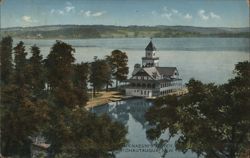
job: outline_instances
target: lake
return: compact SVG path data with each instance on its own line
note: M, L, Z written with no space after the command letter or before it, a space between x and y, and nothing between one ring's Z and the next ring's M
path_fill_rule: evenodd
M122 123L127 127L128 131L127 138L130 142L120 151L116 151L116 157L119 158L160 158L163 154L163 150L157 149L153 142L146 137L146 130L150 128L145 119L144 116L145 113L149 107L153 106L153 102L148 100L142 99L131 99L127 100L114 102L101 106L92 109L95 113L99 114L106 113L113 119L118 121ZM179 151L175 151L174 141L179 137L177 136L172 138L169 143L164 146L164 149L168 151L166 157L177 158L197 158L196 154L189 151L184 154ZM161 136L163 138L169 135L166 133Z
M232 72L235 64L240 61L248 60L250 48L249 44L250 40L249 38L156 38L152 40L157 49L156 55L160 57L160 66L176 66L181 77L185 83L192 77L200 80L206 83L213 82L217 84L225 83L229 78L233 77ZM120 39L82 39L62 40L72 45L75 49L75 54L76 62L88 62L93 61L94 55L101 59L110 54L112 50L119 49L127 53L128 57L129 73L130 75L132 71L135 63L141 63L141 57L145 54L144 50L150 40L146 38L124 38ZM39 46L44 57L48 55L51 47L55 42L55 40L41 40L43 39L29 40L25 39L24 41L27 51L29 51L31 45L35 44ZM21 39L14 39L14 44L15 44Z
M249 39L245 38L156 38L152 40L158 50L156 55L160 57L160 66L176 66L184 83L188 82L191 77L198 79L205 83L213 82L217 84L221 84L227 82L228 79L233 77L233 69L236 63L245 60L249 60ZM150 140L147 139L145 131L149 128L145 120L144 115L146 110L154 104L150 101L142 99L131 99L129 100L114 102L91 109L97 113L106 113L115 120L119 121L125 125L128 129L127 139L130 141L121 151L116 153L117 158L158 158L162 156L162 151L157 150ZM145 54L144 50L150 40L145 38L125 38L121 39L88 39L62 40L72 45L75 49L75 54L76 62L92 62L94 56L98 56L98 58L103 58L111 53L112 50L119 49L127 53L128 57L128 62L130 74L132 72L134 64L141 63L141 57ZM28 49L31 45L35 44L41 48L41 52L45 58L47 56L51 47L55 42L55 40L23 40ZM173 138L165 148L168 150L166 157L177 158L192 158L197 155L189 151L184 154L175 150L174 145L175 138ZM15 38L14 43L17 43L19 40ZM163 137L167 137L167 133L161 136Z

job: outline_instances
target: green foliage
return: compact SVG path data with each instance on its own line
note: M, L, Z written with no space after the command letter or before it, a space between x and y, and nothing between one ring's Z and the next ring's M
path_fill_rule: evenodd
M26 88L22 88L17 85L13 84L8 84L10 85L5 85L1 87L1 108L2 112L1 123L1 144L2 154L6 156L16 155L25 155L25 156L29 155L29 152L31 140L30 141L29 137L41 131L45 124L48 119L48 108L46 100L37 100L32 98L28 89Z
M36 98L32 95L32 91L31 87L30 82L33 78L30 75L30 69L34 68L30 66L26 57L27 53L25 52L25 48L23 42L19 42L14 49L14 53L15 61L14 59L15 68L13 73L14 79L7 83L1 85L1 138L1 149L3 155L7 156L18 155L25 156L29 155L30 145L31 141L29 137L35 134L40 132L45 125L48 118L48 108L47 101Z
M29 84L30 84L34 95L38 95L39 97L43 91L45 87L45 70L43 62L43 57L40 53L40 48L35 45L31 47L31 53L32 55L29 60L29 68L28 68L30 71L31 80Z
M46 59L45 64L47 68L47 75L49 87L53 89L54 88L58 86L61 82L68 81L72 79L73 67L73 63L75 60L74 56L73 55L74 50L71 45L68 44L61 41L56 41L56 42L52 47L50 52Z
M89 64L87 63L81 63L79 64L75 64L74 67L74 85L82 88L83 89L87 88L87 81L89 77Z
M71 155L68 157L87 157L85 158L92 157L106 157L110 156L110 152L117 150L124 146L126 142L125 136L127 132L124 127L120 124L116 122L111 121L110 117L104 116L97 116L86 111L80 108L76 108L72 110L66 109L60 112L60 115L55 115L62 118L53 118L54 121L58 121L57 128L53 128L49 129L52 135L50 135L50 139L55 141L51 141L57 143L51 144L55 154L56 155L64 154L65 155Z
M0 57L1 61L0 65L1 75L1 82L6 83L6 84L10 82L12 73L13 73L13 67L12 60L13 62L12 55L12 45L13 41L11 37L9 36L2 38L1 42L0 43Z
M249 76L250 68L249 70L250 62L241 62L236 65L235 71L237 76L224 85L217 86L213 84L204 84L197 80L191 79L187 85L189 91L188 95L178 98L175 96L168 96L157 100L155 106L149 109L150 110L146 113L146 117L150 124L155 126L147 131L147 135L150 139L157 140L160 136L163 133L168 129L170 138L179 134L179 138L176 142L176 149L185 152L189 149L206 157L216 157L235 158L249 146L250 138L250 98L250 87ZM165 140L166 143L169 140Z
M185 26L125 26L127 27L121 26L114 26L92 25L56 25L54 26L48 26L32 27L12 29L4 28L1 30L3 36L10 35L13 37L23 38L38 39L72 39L95 38L122 38L129 37L131 38L136 37L140 38L151 37L155 38L156 37L160 38L179 37L237 37L248 38L250 37L249 28L244 28L240 29L240 28L235 29L227 28L205 28Z
M74 58L71 52L74 49L69 45L65 43L56 41L58 42L53 46L51 51L46 60L48 75L55 75L52 77L48 76L48 82L50 83L49 98L51 108L49 125L45 132L45 136L51 144L50 151L53 156L72 157L101 157L108 156L111 151L119 149L124 145L126 131L122 125L111 121L108 117L98 117L88 112L84 109L87 99L87 79L89 78L95 88L100 89L107 82L110 72L110 68L106 61L96 59L90 66L91 73L89 77L89 66L87 63L73 64ZM110 137L115 135L118 137Z
M116 88L118 85L118 81L121 82L127 79L127 77L129 70L127 63L128 62L128 58L125 52L123 52L119 50L115 50L111 52L111 55L106 57L108 62L110 63L112 70L112 74L113 76L116 80Z
M5 156L12 156L16 155L26 157L30 157L30 146L33 137L40 136L44 136L50 145L49 150L53 156L72 157L109 157L113 151L121 148L126 142L125 136L127 132L125 128L121 124L114 122L107 116L97 116L85 110L85 106L88 99L87 94L87 80L89 77L89 63L74 64L75 59L73 55L74 50L70 45L58 40L53 46L50 53L45 61L45 68L43 63L43 59L40 53L40 49L36 46L31 46L31 51L32 55L30 59L26 59L25 47L23 42L19 42L14 49L14 65L13 78L12 82L3 82L1 86L1 153ZM108 82L106 76L110 75L110 66L103 60L98 60L97 75L101 75L98 79L105 83ZM45 89L45 82L49 83L49 88ZM46 94L41 97L42 92Z
M14 83L22 87L26 85L30 82L30 75L28 65L28 60L26 59L27 53L26 51L25 53L25 47L23 42L21 40L14 49L14 56L15 70L14 79Z
M89 82L93 84L92 85L94 90L94 96L97 89L98 90L99 90L103 88L106 84L106 83L110 81L111 73L111 68L109 64L108 64L106 60L95 59L94 62L91 63L90 72L91 72Z

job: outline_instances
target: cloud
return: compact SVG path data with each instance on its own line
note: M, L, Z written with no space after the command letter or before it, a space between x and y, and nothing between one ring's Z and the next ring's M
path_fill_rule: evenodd
M63 15L64 13L64 11L59 9L51 9L50 13L52 14Z
M73 6L66 6L65 9L66 12L70 12L75 10L75 7Z
M172 8L167 8L165 5L162 10L159 12L157 12L154 10L150 13L155 16L160 16L164 18L168 18L166 19L171 20L177 18L182 19L186 19L191 20L193 18L191 14L187 13L183 13L180 11L176 9Z
M65 7L60 9L52 9L50 10L50 14L63 15L67 13L69 14L70 13L75 11L75 6L73 6L71 2L67 1L65 4Z
M178 14L180 12L178 10L174 9L172 9L172 11L173 13Z
M192 20L192 15L191 15L187 13L188 14L184 15L184 19L190 20L191 18Z
M210 17L213 19L220 19L220 16L212 12L210 12Z
M22 16L22 20L27 23L32 23L33 22L31 17L29 16Z
M211 12L209 13L202 9L198 11L198 15L201 19L206 21L210 19L221 19L221 17L213 12Z
M165 13L161 14L161 16L167 18L169 20L171 20L172 14L173 13Z
M151 13L153 15L157 15L157 12L153 10Z
M65 8L64 9L67 13L75 11L75 6L73 6L71 2L67 1L66 4Z
M209 15L206 15L206 14L205 10L199 10L198 13L199 17L203 20L208 20L209 19Z
M102 11L94 12L89 10L87 11L82 10L80 11L80 15L82 15L88 17L96 17L103 16L106 12L107 11Z

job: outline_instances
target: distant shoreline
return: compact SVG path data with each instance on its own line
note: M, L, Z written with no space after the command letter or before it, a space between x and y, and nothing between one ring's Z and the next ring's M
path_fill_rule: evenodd
M12 36L13 38L32 39L78 39L107 38L151 38L149 37L158 38L172 38L195 37L200 37L205 38L205 37L228 38L250 38L250 27L237 28L217 27L205 27L183 26L123 26L101 25L50 25L48 26L22 27L5 28L1 28L1 36Z

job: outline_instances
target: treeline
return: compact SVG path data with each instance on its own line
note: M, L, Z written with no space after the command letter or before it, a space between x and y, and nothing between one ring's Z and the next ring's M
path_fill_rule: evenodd
M30 49L31 57L27 58L27 52L23 42L21 41L13 48L12 44L13 42L11 37L4 37L1 41L0 45L1 69L1 106L1 155L8 156L30 157L31 146L35 139L40 137L44 138L45 143L49 144L48 151L50 157L112 157L114 151L122 148L127 141L125 137L127 130L122 124L112 121L108 116L104 115L98 116L85 110L85 106L88 100L87 87L89 81L95 89L99 90L110 84L115 79L117 83L126 79L128 72L126 53L116 50L109 56L104 59L96 59L91 63L75 63L74 52L74 48L70 45L61 41L56 41L50 51L48 56L44 59L40 52L39 46L33 45Z
M189 93L183 97L171 96L162 97L157 99L154 106L150 107L145 116L152 128L147 130L147 137L152 140L157 140L159 147L164 147L164 145L168 143L171 138L175 137L175 146L176 150L186 153L188 150L196 153L198 157L213 158L244 158L249 156L250 144L250 65L249 60L236 64L234 72L235 72L235 78L231 79L226 83L222 85L216 85L212 83L206 84L192 78L186 85ZM160 136L165 132L168 132L168 137L164 138ZM164 153L165 156L168 153Z
M1 30L2 35L5 36L9 35L16 38L30 38L41 39L39 38L46 39L58 39L56 38L65 39L72 38L76 39L91 38L127 38L125 37L134 38L143 38L152 37L156 38L183 37L238 37L249 38L250 36L249 28L224 28L216 27L212 28L185 26L126 26L128 27L122 26L116 26L94 25L53 25L51 26L42 26L22 28L21 27L13 28L5 28Z

